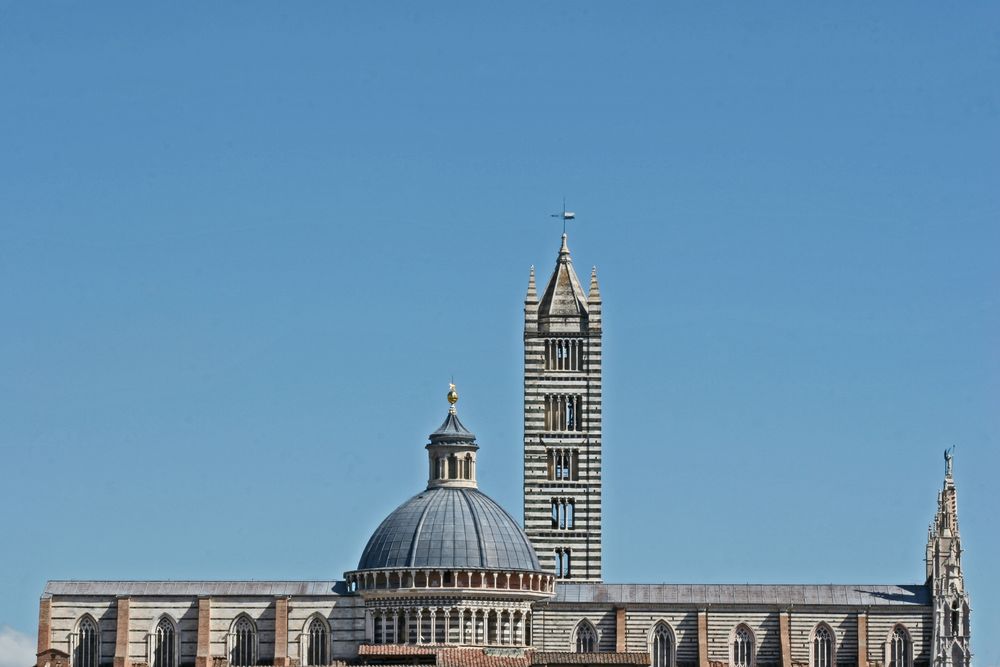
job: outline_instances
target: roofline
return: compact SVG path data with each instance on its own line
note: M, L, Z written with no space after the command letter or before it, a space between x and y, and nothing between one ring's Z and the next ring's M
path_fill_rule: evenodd
M925 587L927 582L913 583L902 583L866 582L862 583L850 582L841 583L831 582L821 583L799 582L749 583L719 582L715 583L697 582L686 582L682 581L676 582L600 582L568 581L560 580L559 586L640 586L644 587L661 586L713 586L764 587L772 587L791 586L800 587L804 586L865 587L887 586L906 587Z

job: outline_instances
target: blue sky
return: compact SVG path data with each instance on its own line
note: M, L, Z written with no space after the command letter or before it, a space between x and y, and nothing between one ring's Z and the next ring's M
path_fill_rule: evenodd
M831 4L508 4L234 3L148 5L3 2L0 9L0 508L0 642L34 634L39 594L47 578L328 578L352 568L377 521L425 483L424 438L443 420L448 378L456 377L463 421L479 435L481 487L520 516L521 308L530 264L546 277L554 262L561 230L548 216L566 201L578 214L569 241L580 273L597 264L605 303L605 574L607 581L917 583L923 576L923 547L943 472L941 451L953 444L977 664L1000 666L1000 650L987 639L1000 625L996 475L1000 465L1000 261L1000 187L1000 9L986 2L950 8L929 3Z

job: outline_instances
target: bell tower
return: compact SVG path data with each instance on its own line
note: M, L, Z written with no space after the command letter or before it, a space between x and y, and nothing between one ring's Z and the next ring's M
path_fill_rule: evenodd
M601 580L602 554L602 344L601 299L595 267L585 294L573 266L565 232L554 270L540 299L536 291L534 266L530 272L524 311L524 525L544 569L564 580L597 582Z

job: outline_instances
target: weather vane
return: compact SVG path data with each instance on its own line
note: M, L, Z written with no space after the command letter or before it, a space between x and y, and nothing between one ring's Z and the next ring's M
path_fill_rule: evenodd
M566 204L564 196L563 201L562 213L557 213L551 214L550 217L555 218L561 218L563 223L563 233L565 236L566 230L566 222L570 220L575 220L575 213L570 211L566 211Z

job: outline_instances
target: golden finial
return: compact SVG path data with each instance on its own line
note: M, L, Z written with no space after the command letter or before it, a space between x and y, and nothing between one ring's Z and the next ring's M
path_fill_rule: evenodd
M457 403L458 399L458 395L455 384L453 382L449 384L450 389L447 395L447 399L451 406L450 410L451 414L456 412L455 404Z

